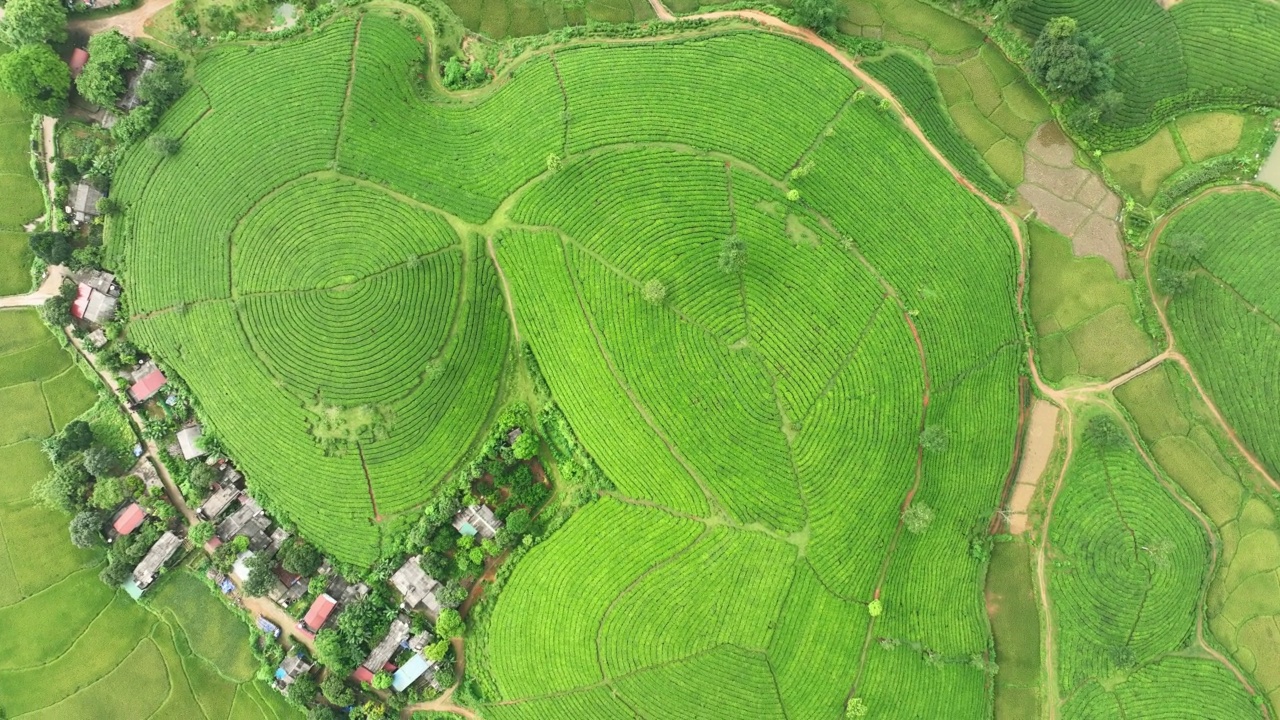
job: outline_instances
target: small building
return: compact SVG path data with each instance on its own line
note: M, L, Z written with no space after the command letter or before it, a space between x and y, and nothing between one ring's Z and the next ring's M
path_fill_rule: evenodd
M103 329L99 327L95 329L87 335L87 340L94 349L99 349L106 345L108 341L108 339Z
M167 379L159 369L155 368L139 379L129 388L129 394L135 402L142 402L152 397L167 383Z
M133 578L140 589L144 590L152 583L162 567L182 546L182 539L170 532L166 532L161 537L151 548L147 554L134 570Z
M292 684L300 677L309 673L314 665L300 655L290 653L283 661L274 674L274 685L281 693L285 693Z
M137 92L141 79L155 68L156 62L154 58L145 54L139 56L137 69L132 73L128 80L125 92L116 105L123 110L130 111L142 104L142 100L138 97Z
M399 615L392 621L389 631L379 644L375 646L363 664L365 668L375 672L386 664L405 641L409 638L411 625L407 616Z
M116 535L127 535L134 531L142 524L146 517L146 512L137 502L132 502L117 514L113 523L113 529Z
M90 269L76 274L73 278L77 283L77 295L72 304L71 313L74 317L96 325L100 325L111 320L115 315L121 290L117 284L113 274L99 270ZM101 343L89 336L95 347L100 347L106 343L105 333L101 333Z
M89 59L89 54L87 50L83 48L75 48L68 63L71 77L74 79L83 71L85 65Z
M421 653L427 645L431 644L434 638L429 631L424 631L411 637L407 644L409 649L416 653Z
M363 665L356 668L349 677L359 683L371 683L375 674L366 668Z
M248 560L254 556L253 551L246 551L237 556L234 562L231 573L234 578L241 583L247 581L251 571L248 565Z
M72 187L69 196L71 204L66 210L72 214L75 223L81 223L88 222L99 214L97 207L98 201L104 196L96 187L84 182L79 182Z
M196 510L197 515L204 520L215 521L240 494L239 490L235 486L225 485L209 496Z
M337 605L337 601L325 592L317 597L308 610L302 621L298 624L298 628L314 633L319 631L324 625Z
M216 535L225 542L232 540L235 536L239 535L252 518L263 516L264 512L254 499L248 495L240 494L241 504L237 510L219 524L216 530Z
M469 536L478 536L484 539L491 539L495 537L497 532L502 526L502 522L498 520L491 509L485 505L471 505L459 512L454 518L453 525L461 534Z
M256 618L256 625L259 630L275 638L280 637L281 629L277 626L263 617L260 616Z
M442 608L435 593L442 585L425 572L420 566L421 556L412 556L392 576L389 581L403 596L404 607L411 610L423 605L432 616L437 616Z
M523 434L523 430L517 427L511 430L507 435L507 444L513 447L516 442Z
M132 473L141 479L144 485L148 490L157 489L163 489L163 483L155 467L149 459L142 459L135 467Z
M402 692L421 678L429 673L434 677L434 670L437 664L428 660L422 654L416 654L394 673L392 687L396 692Z
M185 427L177 433L177 440L183 459L190 461L207 454L207 451L199 447L198 442L202 435L202 426L198 424L194 424Z
M269 556L274 557L287 540L292 536L282 527L277 527L268 537L269 543L265 550Z

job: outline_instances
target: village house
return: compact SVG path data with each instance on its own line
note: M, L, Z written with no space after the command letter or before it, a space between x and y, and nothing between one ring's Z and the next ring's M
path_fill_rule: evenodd
M142 100L138 97L137 91L141 79L155 68L156 62L153 57L143 54L138 57L138 67L128 79L126 90L117 104L120 109L130 111L142 104Z
M326 593L317 597L308 610L303 619L296 627L300 631L313 635L323 627L338 604L338 601Z
M76 224L82 224L90 221L99 214L97 207L98 201L104 196L96 187L84 182L80 182L72 186L69 195L70 205L66 207L67 212L71 213Z
M412 556L390 578L391 585L403 595L403 608L411 610L423 605L434 619L442 608L435 594L441 584L425 572L420 565L421 556Z
M369 595L369 587L363 582L352 584L340 575L334 574L327 583L326 592L337 599L342 604L348 604ZM325 566L321 567L320 574L326 574Z
M371 652L362 666L375 673L384 667L405 641L409 638L411 625L408 617L402 614L394 619L387 634Z
M115 282L115 278L113 274L97 270L89 270L73 277L77 282L77 294L70 309L73 317L95 325L100 325L111 320L115 315L121 290ZM105 345L105 333L103 339Z
M202 436L202 426L197 423L185 427L177 433L177 440L183 459L189 461L206 455L207 451L199 447L198 441Z
M254 499L242 493L240 507L216 527L216 536L223 542L228 542L238 536L243 535L249 539L249 548L255 551L263 551L271 545L271 539L267 532L271 525L271 521Z
M182 546L183 540L171 532L165 532L133 571L133 579L139 589L145 589L151 584L162 567Z
M428 660L418 652L393 674L392 688L396 692L402 692L420 679L425 676L430 684L438 690L440 689L434 680L434 672L438 664Z
M128 535L139 527L145 520L147 513L137 502L131 502L116 515L113 522L112 529L114 536Z
M300 655L291 652L282 662L275 672L274 677L274 685L279 692L285 693L292 684L300 677L309 673L314 665Z
M202 520L215 521L241 493L234 485L225 485L211 495L197 508L196 513Z
M147 490L158 490L163 489L163 483L156 469L149 459L143 458L135 467L132 474L141 479L144 485Z
M167 379L164 375L152 361L149 360L130 376L133 383L127 391L134 402L140 403L145 401L153 396L167 383Z
M502 526L502 522L498 520L491 509L485 505L471 505L459 512L454 518L453 525L461 534L474 537L478 535L481 539L491 539L495 537L497 532Z

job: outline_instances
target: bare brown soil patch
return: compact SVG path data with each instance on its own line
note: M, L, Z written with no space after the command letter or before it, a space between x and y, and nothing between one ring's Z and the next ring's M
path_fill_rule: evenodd
M1018 187L1018 193L1031 204L1039 219L1072 240L1073 251L1076 256L1097 255L1107 260L1122 279L1129 277L1117 219L1120 208L1120 199L1109 190L1096 174L1074 164L1074 146L1055 123L1049 122L1040 126L1029 141L1024 154L1024 183Z
M1047 401L1036 399L1032 405L1023 452L1013 493L1008 508L1009 532L1016 535L1024 533L1027 527L1027 512L1055 445L1059 407Z

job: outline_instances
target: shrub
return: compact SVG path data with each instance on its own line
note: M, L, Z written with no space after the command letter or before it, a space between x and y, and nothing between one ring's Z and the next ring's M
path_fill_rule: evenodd
M69 529L71 541L78 548L86 549L102 545L102 516L97 512L86 510L76 514L70 522Z
M908 531L914 534L921 534L926 531L934 519L934 510L925 504L920 502L915 502L903 512L903 522Z
M719 268L726 274L739 274L745 268L747 261L747 250L745 242L736 236L731 236L723 242L718 261Z

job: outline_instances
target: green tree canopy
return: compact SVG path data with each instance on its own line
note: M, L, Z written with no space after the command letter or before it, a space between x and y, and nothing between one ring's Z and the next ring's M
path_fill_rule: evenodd
M297 540L285 544L280 550L279 555L282 566L289 572L301 576L309 576L315 573L323 562L323 556L314 546L302 540Z
M391 687L393 680L391 673L385 670L380 670L373 677L371 684L375 689L384 690Z
M13 52L0 56L0 88L16 96L24 110L33 113L54 116L60 115L66 110L67 96L70 85L70 70L48 45L23 45ZM12 1L8 7L14 6Z
M1069 17L1057 17L1045 25L1032 50L1028 62L1031 73L1051 94L1061 99L1070 98L1088 100L1109 90L1114 78L1110 52L1103 48L1091 34L1080 31L1077 22Z
M209 522L201 522L193 525L188 534L189 539L197 545L202 545L209 541L213 536L215 530L213 524Z
M80 95L93 104L104 107L113 106L125 88L124 72L137 66L136 56L125 37L115 29L92 36L88 44L89 59L75 82Z
M305 707L313 701L319 689L317 682L310 675L302 675L294 680L294 682L290 685L286 695L287 699L292 703L300 707Z
M109 449L100 445L94 445L85 451L83 462L85 468L88 472L96 477L106 477L115 475L118 468L118 464L114 453Z
M84 491L91 477L80 465L67 463L58 466L45 478L37 482L32 489L32 497L47 507L69 513L74 512L83 501Z
M65 263L71 258L72 250L70 239L65 233L57 232L43 231L32 233L28 239L29 245L34 254L47 264L54 265L60 265Z
M0 40L15 47L53 42L60 42L67 37L66 28L67 11L60 0L8 0L3 21L0 21Z
M101 477L95 482L90 504L94 507L104 510L113 509L125 500L125 490L121 479L110 477Z
M242 586L242 590L251 596L260 597L265 595L270 591L274 577L271 571L274 564L273 559L261 554L256 554L246 560L246 565L250 570L249 575Z
M76 547L84 549L95 547L102 544L102 517L99 513L92 511L81 511L73 517L69 525L70 539Z
M355 695L351 688L337 674L331 673L321 682L320 687L326 699L331 703L340 707L351 706L355 701Z
M830 36L835 34L838 21L845 15L846 7L837 0L796 0L792 6L796 14L796 18L799 24L810 28L822 35Z
M745 242L736 236L731 236L723 242L718 261L720 269L727 274L738 274L745 268L747 261L747 248Z

